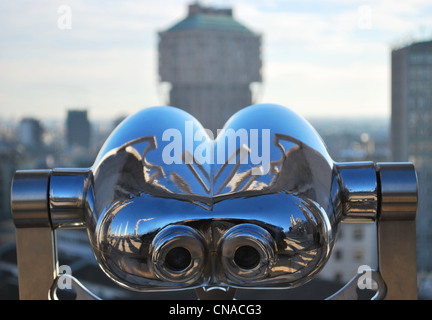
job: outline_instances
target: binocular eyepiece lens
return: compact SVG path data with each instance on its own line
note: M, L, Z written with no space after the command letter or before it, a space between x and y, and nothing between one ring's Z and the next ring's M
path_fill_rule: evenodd
M220 242L220 247L221 259L224 269L225 274L229 280L236 284L240 283L244 284L252 281L261 279L265 277L271 268L275 261L275 257L276 245L274 240L270 233L265 229L255 224L243 223L234 226L227 231Z
M185 248L181 247L176 247L170 250L169 250L165 257L165 264L167 268L173 271L180 271L185 269L190 265L192 260L190 252Z
M265 278L275 261L276 244L270 233L265 229L257 225L245 223L234 226L227 230L220 240L214 256L209 251L208 243L199 232L190 226L182 225L170 225L158 232L155 236L150 247L153 270L156 277L164 281L196 285L197 281L202 281L203 272L209 272L210 265L206 262L210 256L213 262L220 261L222 267L229 283L237 284Z
M155 237L152 242L151 248L151 258L155 274L158 278L168 282L187 283L192 284L200 278L205 264L206 257L205 242L199 232L189 226L181 225L171 225L161 230Z
M256 267L259 263L261 258L260 254L256 249L251 246L247 245L246 245L239 247L235 252L234 257L234 261L240 268L245 269L252 269Z

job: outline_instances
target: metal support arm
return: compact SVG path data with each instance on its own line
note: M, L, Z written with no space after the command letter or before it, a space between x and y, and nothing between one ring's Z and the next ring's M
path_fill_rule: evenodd
M378 248L378 263L379 271L387 287L387 293L384 299L417 299L417 275L416 252L416 224L415 220L417 212L418 193L416 173L412 164L408 163L379 163L377 166L377 175L380 186L380 198L379 217L377 222Z
M56 276L57 260L57 252L55 242L55 235L51 225L49 214L48 201L48 196L50 173L47 169L42 171L20 171L15 174L11 192L11 203L13 218L16 228L17 263L18 267L19 293L20 300L44 300L48 299L49 291Z

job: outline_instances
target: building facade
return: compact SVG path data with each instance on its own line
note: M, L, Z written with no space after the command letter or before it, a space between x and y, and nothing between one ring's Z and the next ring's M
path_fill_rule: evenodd
M376 269L377 263L376 225L371 223L342 223L338 233L338 237L329 260L319 274L319 278L331 281L336 281L342 283L346 283L352 279L363 267L367 269Z
M89 149L90 145L90 134L91 128L90 123L88 119L86 110L70 110L68 111L66 128L67 132L67 145L70 147L78 147L86 149Z
M417 263L420 271L432 271L432 199L431 195L432 191L432 41L425 41L411 44L405 47L393 50L391 55L392 61L391 94L392 111L391 124L391 145L393 161L409 161L414 163L417 172L419 184L419 204L417 218Z
M40 148L42 144L42 139L43 129L40 123L40 121L32 118L25 118L20 121L18 128L18 134L19 142L26 147L36 149Z
M232 9L220 9L193 4L189 8L187 17L166 30L159 33L159 82L169 84L169 92L167 92L167 104L184 109L193 115L202 123L205 128L210 129L216 134L216 130L221 128L231 115L240 109L253 103L253 91L250 84L261 82L261 36L253 32L234 19Z

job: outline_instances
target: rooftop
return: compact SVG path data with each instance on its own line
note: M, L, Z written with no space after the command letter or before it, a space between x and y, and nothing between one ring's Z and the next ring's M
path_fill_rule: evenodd
M432 45L432 40L412 40L412 41L405 43L401 43L397 45L395 45L392 49L392 51L403 50L410 48L421 50L430 50L430 49Z
M191 29L223 30L232 31L251 32L249 29L237 21L233 17L233 10L230 8L224 8L204 7L197 3L189 5L189 9L188 16L168 29L168 31Z

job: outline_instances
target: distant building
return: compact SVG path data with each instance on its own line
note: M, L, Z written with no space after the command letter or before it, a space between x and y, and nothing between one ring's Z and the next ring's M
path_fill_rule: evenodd
M66 130L67 128L67 143L70 148L76 146L88 149L90 145L90 123L87 117L87 110L69 110L68 112Z
M251 89L251 83L261 83L261 36L253 32L234 19L232 8L220 9L209 7L204 7L198 4L190 4L187 17L165 31L159 33L159 69L160 83L170 83L167 103L173 106L181 108L192 114L202 123L205 128L211 129L215 134L217 129L221 129L230 116L240 109L253 103L253 93Z
M376 228L375 224L369 223L342 223L339 230L338 237L329 260L318 276L322 279L346 283L354 277L362 266L367 266L373 269L377 268L377 255Z
M16 151L14 147L11 143L4 141L0 140L0 223L4 220L8 220L11 218L10 203L9 198L10 200L11 184L12 178L17 167L17 155Z
M393 161L410 161L414 163L417 172L419 184L419 205L417 217L417 262L420 271L432 271L432 160L432 41L414 43L405 47L393 50L391 54L392 61L391 92L392 115L391 122L391 145Z
M39 121L35 119L31 118L25 118L20 121L18 128L18 134L19 142L28 148L35 149L39 148L42 144L42 139L43 129Z

